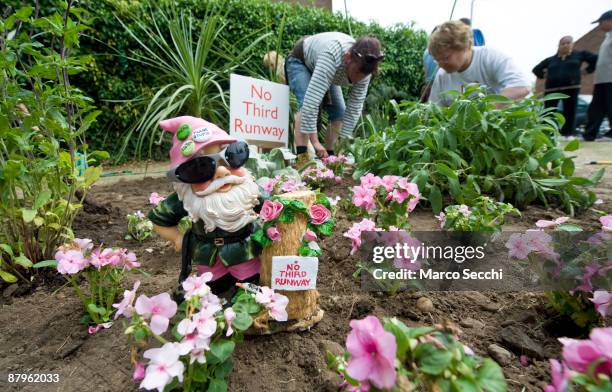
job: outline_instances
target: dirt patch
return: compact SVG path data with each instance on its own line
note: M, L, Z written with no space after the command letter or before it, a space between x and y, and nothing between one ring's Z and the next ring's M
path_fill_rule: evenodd
M349 320L372 314L382 317L395 316L409 325L429 325L446 322L462 325L462 341L480 355L487 355L490 344L497 344L511 350L500 334L505 327L520 331L538 345L545 357L559 356L560 346L550 325L551 315L547 313L543 295L526 292L502 293L456 292L402 292L394 296L362 291L358 281L352 277L358 258L349 255L350 242L341 235L353 224L340 211L334 236L323 241L324 256L320 260L319 285L321 306L326 312L322 321L311 331L262 337L251 337L238 347L234 357L234 370L229 381L230 391L335 391L339 382L338 378L326 370L326 352L344 346ZM0 321L0 373L57 373L60 377L60 383L40 385L2 385L3 390L37 391L41 390L80 391L84 389L99 391L127 391L137 389L132 381L128 344L120 322L111 328L90 336L79 322L83 309L70 288L58 282L39 287L29 295L13 298L1 306ZM146 178L134 181L121 181L92 188L91 196L101 208L81 211L75 222L75 232L78 237L92 238L97 243L128 248L136 253L149 277L138 276L142 283L140 292L150 295L175 289L179 270L179 256L168 243L156 237L141 244L124 239L127 226L125 215L138 210L148 210L148 195L154 191L163 195L171 192L171 184L165 178ZM515 349L510 360L503 367L511 391L538 391L549 380L547 359L530 358L528 366L520 365L519 352ZM557 211L530 206L520 219L512 219L506 229L513 230L532 227L535 220L557 217L564 214ZM429 230L437 227L432 212L419 210L412 217L415 230ZM604 202L595 208L604 211L612 210L611 177L607 174L597 190ZM572 220L586 227L597 227L598 212L591 209ZM433 311L423 312L416 307L417 299L424 296L433 302ZM345 197L351 181L345 182L328 193Z

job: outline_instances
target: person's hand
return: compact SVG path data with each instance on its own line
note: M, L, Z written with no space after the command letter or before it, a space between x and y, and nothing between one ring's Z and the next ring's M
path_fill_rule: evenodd
M329 156L328 155L327 151L323 145L318 141L317 141L312 142L312 143L316 153L317 157L321 158L325 158Z

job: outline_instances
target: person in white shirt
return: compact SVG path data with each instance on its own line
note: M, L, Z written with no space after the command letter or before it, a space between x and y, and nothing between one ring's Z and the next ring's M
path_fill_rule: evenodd
M487 46L473 47L473 41L470 27L459 21L448 21L437 27L430 37L428 47L430 52L440 67L435 77L430 96L429 101L448 107L453 101L453 96L445 93L449 90L456 90L462 92L465 85L472 83L478 83L486 87L490 93L499 94L517 100L529 95L531 83L527 75L518 68L511 58L498 51Z

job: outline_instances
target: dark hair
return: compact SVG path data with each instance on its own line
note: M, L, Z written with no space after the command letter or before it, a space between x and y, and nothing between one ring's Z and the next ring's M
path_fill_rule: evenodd
M380 41L374 35L367 35L356 40L350 50L351 56L351 61L352 61L358 64L359 71L365 75L373 74L377 76L378 70L378 64L385 56L382 54Z

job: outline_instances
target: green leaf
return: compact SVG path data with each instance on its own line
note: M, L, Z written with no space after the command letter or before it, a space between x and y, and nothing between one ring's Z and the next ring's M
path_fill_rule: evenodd
M51 267L56 268L57 268L58 261L56 260L46 260L35 263L32 267L35 268Z
M592 183L595 184L599 182L603 176L604 172L604 168L601 168L596 172L589 178Z
M566 179L556 179L553 178L549 179L537 179L534 181L541 185L547 187L553 187L562 186L568 184L570 181Z
M481 390L475 381L467 379L468 378L460 378L451 382L455 390L463 392L480 392Z
M579 149L580 144L578 140L572 140L565 146L564 151L569 151L567 152L575 151Z
M39 193L34 203L32 208L33 210L37 210L45 205L51 197L52 193L49 191L44 191Z
M453 179L458 180L458 177L456 172L443 163L439 162L436 163L436 168L437 168L439 172L443 174L450 179Z
M214 374L215 378L220 379L224 379L230 375L233 369L233 365L231 361L226 361L221 364L215 369Z
M13 254L12 248L8 245L3 243L4 244L0 244L0 249L1 249L6 253L10 255L12 258Z
M481 388L489 392L505 392L507 389L507 384L501 368L497 363L490 359L488 358L483 360L483 364L478 370L477 380Z
M279 218L279 222L284 223L288 223L293 222L294 218L294 211L288 208L283 208Z
M22 254L21 254L13 259L13 260L16 264L20 265L25 268L29 268L33 266L33 264L31 260L24 255Z
M93 303L89 303L87 306L87 308L90 312L95 313L102 315L106 314L106 309L99 307L95 304Z
M194 366L194 368L192 376L192 380L199 383L203 383L207 378L208 374L207 373L202 366Z
M22 217L24 222L27 223L32 222L32 221L35 217L38 211L22 208L20 210L22 213Z
M211 343L210 348L210 353L213 358L211 358L211 363L221 363L229 359L235 348L235 343L232 341L223 339L218 341Z
M15 14L19 20L24 20L28 19L31 15L33 11L33 7L31 6L25 6L18 9Z
M575 167L574 163L572 159L568 158L564 159L561 167L561 171L564 177L570 177L574 174Z
M224 379L215 378L213 379L212 379L207 390L207 392L226 392L227 390L227 384Z
M253 320L251 316L248 313L244 312L236 312L236 318L233 320L232 325L236 330L243 331L247 330L252 324Z
M8 283L13 283L17 282L17 277L16 277L10 273L6 272L7 271L0 270L0 277L1 279Z
M334 225L334 221L330 218L329 220L324 223L320 225L314 225L314 226L317 230L318 233L324 236L331 236L333 232Z
M569 232L582 232L583 230L579 225L565 223L558 226L558 229Z
M421 344L414 350L414 354L417 361L422 372L433 375L438 375L444 372L444 371L449 365L453 356L451 352L443 349L438 349L433 346L433 344L425 343L426 344Z
M548 151L540 160L543 166L547 163L557 159L563 158L564 156L563 152L560 150L555 148Z
M439 213L441 212L443 207L442 202L442 197L441 192L438 186L436 185L432 185L430 189L430 191L428 197L429 200L434 213Z

